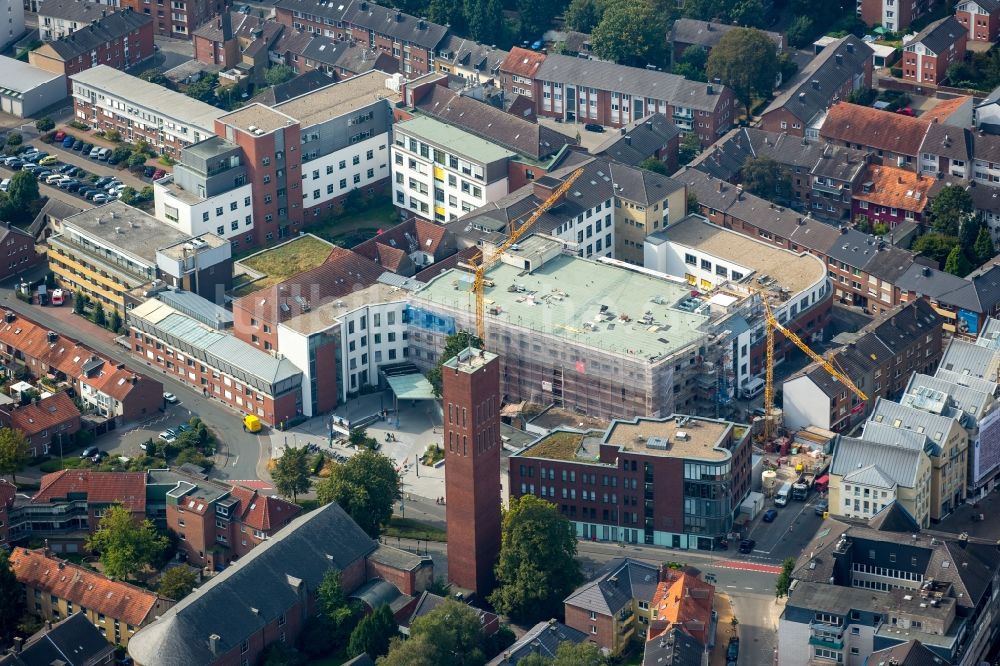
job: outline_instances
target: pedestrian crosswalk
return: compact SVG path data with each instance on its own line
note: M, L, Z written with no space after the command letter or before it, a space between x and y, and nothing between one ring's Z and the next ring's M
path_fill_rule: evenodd
M762 564L754 562L741 561L737 560L722 560L714 563L708 566L727 569L738 570L751 571L776 574L781 573L782 567L774 565Z

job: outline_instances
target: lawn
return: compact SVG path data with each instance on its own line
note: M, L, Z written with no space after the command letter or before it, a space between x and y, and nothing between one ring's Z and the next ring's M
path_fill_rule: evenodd
M425 540L432 541L447 542L447 535L446 531L440 529L426 524L413 519L402 518L395 515L391 517L390 525L384 531L383 536Z
M364 240L373 236L378 229L385 230L399 223L400 219L396 209L388 197L380 197L359 212L327 218L308 227L309 231L327 240L350 247Z
M537 444L522 454L528 457L538 457L562 460L577 460L577 453L584 436L578 433L560 432L553 432Z
M302 272L316 267L324 263L333 248L331 244L314 236L307 234L277 246L251 255L239 261L239 263L254 271L265 274L264 278L255 281L242 288L248 291L253 291L274 285Z

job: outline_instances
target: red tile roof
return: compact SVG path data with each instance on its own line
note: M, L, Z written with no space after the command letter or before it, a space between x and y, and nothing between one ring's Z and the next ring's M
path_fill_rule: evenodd
M848 142L853 145L869 146L877 149L910 156L917 156L930 122L922 118L916 118L844 102L840 102L831 107L820 131L820 137Z
M141 472L105 472L70 469L44 475L39 490L32 499L32 503L45 503L67 498L70 493L85 494L88 502L98 504L120 502L132 512L144 513L146 506L146 474Z
M651 640L672 627L679 626L696 639L704 644L708 643L708 632L711 626L714 586L684 572L666 569L667 579L658 583L652 603L655 618L651 622L648 638Z
M538 52L525 49L518 47L513 47L499 69L503 72L507 72L528 78L533 78L539 67L545 59L546 55Z
M66 392L58 392L35 403L13 409L10 413L9 426L22 432L29 437L81 417L80 413L73 401Z
M854 193L854 198L882 206L917 212L923 211L927 204L928 193L936 181L933 177L923 177L913 172L899 168L886 166L869 165L863 181L865 185L860 192ZM868 182L872 184L871 191L866 191Z
M93 610L136 627L141 626L147 619L159 600L156 594L126 583L111 580L100 574L85 568L45 554L43 550L29 550L17 546L10 556L11 566L19 582L25 585L73 602L77 606Z
M240 521L249 527L266 532L279 529L302 511L300 506L279 498L262 495L257 491L240 486L233 486L231 495L240 500Z
M922 114L919 119L930 122L944 122L956 111L973 98L966 96L959 96L948 100L941 101L930 110Z
M411 218L354 247L352 251L362 255L378 263L387 270L397 272L402 261L409 253L419 251L436 256L448 230L443 226L415 218Z

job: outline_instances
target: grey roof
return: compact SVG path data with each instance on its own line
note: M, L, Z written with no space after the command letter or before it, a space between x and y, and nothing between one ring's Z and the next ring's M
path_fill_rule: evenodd
M862 378L869 374L876 363L868 353L864 353L856 347L847 346L836 351L834 358L838 367L856 383ZM814 362L805 367L801 373L797 373L791 377L786 382L803 375L808 376L812 382L830 398L835 399L841 394L848 390L840 380L833 376L818 364ZM879 347L879 354L888 355L892 353L873 336L867 336L870 344Z
M708 50L717 46L722 37L730 31L742 27L717 22L703 21L686 18L679 18L674 22L671 32L671 41L682 44L699 45ZM780 47L783 43L783 39L780 33L768 31L762 31L768 36Z
M116 11L116 7L110 6L103 3L86 0L45 0L39 4L37 13L39 17L50 17L83 23L88 23L93 20L102 18L110 12Z
M853 228L843 227L840 231L840 236L827 248L826 255L832 258L894 284L913 263L913 256L911 252L897 248L871 235L865 234Z
M974 135L973 140L973 154L976 159L993 162L1000 162L1000 135L980 132Z
M911 430L896 428L889 424L870 420L865 423L861 434L859 438L869 442L918 451L922 451L934 456L939 449L938 445L931 441L928 435Z
M991 14L1000 11L1000 0L973 0L977 5L991 13ZM957 4L963 4L961 1Z
M374 578L361 586L350 595L351 598L360 600L373 610L376 610L385 604L391 606L403 595L397 587L381 578Z
M128 650L135 661L146 666L186 666L211 663L216 659L210 648L208 636L217 635L217 654L228 653L300 602L303 595L315 593L326 573L332 569L344 570L373 551L376 544L337 504L332 503L295 519L284 528L204 584L154 622L138 631L129 641Z
M975 391L993 395L996 395L998 391L998 385L996 382L982 378L974 377L956 372L947 370L939 366L935 373L935 378L960 386L969 388Z
M499 71L499 67L510 53L496 47L481 44L472 40L449 34L438 48L437 60L454 65L477 70L488 74Z
M881 315L864 327L861 331L875 335L891 350L905 348L915 343L940 326L942 319L926 301L920 299L913 302L901 305Z
M147 24L152 24L152 16L136 13L126 6L124 10L112 13L93 22L59 39L49 42L49 46L64 60L70 60L86 54L89 58L91 52L106 43L117 40Z
M899 502L894 500L877 512L867 523L872 530L913 534L920 531L921 527L906 508Z
M155 263L157 249L183 241L192 237L175 229L150 215L116 199L106 204L85 210L63 220L64 236L66 228L72 228L83 234L100 239L105 243L150 265Z
M845 481L858 484L889 489L894 487L899 484L888 474L884 472L876 465L869 465L853 471L849 471L844 477Z
M871 414L870 421L917 432L925 435L934 443L940 445L944 443L946 435L957 421L955 417L940 416L932 413L879 398L876 402Z
M951 159L967 161L972 157L972 134L970 130L941 123L931 123L927 129L921 148L921 152L938 155Z
M0 56L0 88L16 93L24 94L42 84L52 80L64 77L64 74L56 74L24 62L4 56Z
M957 338L953 338L945 351L939 364L939 368L956 373L981 379L994 379L999 355L996 350Z
M270 107L331 84L333 80L330 76L319 70L310 70L284 83L269 87L265 90L252 98L248 103L260 103Z
M909 488L915 487L922 450L902 447L849 437L841 437L837 444L831 468L831 473L845 477L850 476L855 477L862 472L865 480L854 478L855 482L873 484L883 479L882 485L886 487L896 484Z
M658 637L646 641L644 651L642 666L701 666L706 647L679 627L675 627L667 630ZM720 650L726 649L720 645L715 649Z
M872 58L873 50L859 38L848 35L829 45L807 65L782 93L778 95L766 109L764 114L784 108L805 124L832 104L836 98L835 93L844 83L863 70L866 62ZM818 87L812 86L812 81L819 81ZM841 62L837 59L839 54Z
M929 24L914 37L904 48L908 50L917 44L922 44L935 54L942 54L962 36L969 31L963 26L954 15L950 15Z
M667 101L673 105L704 111L714 111L720 101L724 86L690 81L679 75L616 64L608 62L554 54L549 54L542 62L534 76L537 80L569 84L576 84L607 91L614 91L649 98ZM713 93L707 93L711 86Z
M276 4L277 8L300 12L304 14L363 27L402 42L408 42L424 48L435 50L447 33L446 27L399 11L395 9L381 6L366 0L351 0L341 3L318 3L307 0L279 0Z
M350 42L345 40L337 41L322 36L316 35L306 46L302 51L301 56L328 65L341 68L355 74L365 73L375 68L377 58L382 52L357 42Z
M75 613L28 638L20 653L0 657L0 666L53 666L58 663L67 666L87 666L98 663L114 653L114 646L107 641L83 613Z
M403 550L382 544L379 544L375 551L370 554L369 559L372 561L384 564L396 569L406 571L413 571L423 565L432 562L429 557L415 554L409 551Z
M654 565L630 558L616 558L608 562L593 579L579 587L564 600L567 605L612 616L634 600L651 602L659 580L659 568Z
M911 639L906 642L898 645L873 652L867 663L871 666L947 666L951 663L925 646L918 639Z
M232 312L192 292L181 290L170 289L157 294L156 298L182 313L192 317L205 324L217 328L228 328L233 325L234 319Z
M680 137L681 131L674 123L658 112L636 121L612 133L610 137L589 152L595 155L603 156L621 163L636 167L646 159L666 147L668 143Z
M583 643L588 639L588 635L583 632L553 620L539 622L530 629L518 640L499 655L487 662L486 666L514 666L522 659L531 654L538 654L550 658L554 657L559 645L564 642Z
M1000 319L989 317L986 321L976 341L978 345L997 349L1000 345Z
M986 391L957 383L941 377L927 375L914 372L905 390L906 394L915 395L921 387L946 393L950 399L950 406L967 414L974 424L983 414L992 401L992 396L996 385L989 382L994 387L993 391Z
M931 298L941 303L975 311L978 306L974 286L967 280L922 264L914 263L901 275L895 284L903 291Z

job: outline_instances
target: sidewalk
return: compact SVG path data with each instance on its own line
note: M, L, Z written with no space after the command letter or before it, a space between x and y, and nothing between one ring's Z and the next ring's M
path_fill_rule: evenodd
M729 596L724 592L716 592L713 606L717 616L715 643L709 661L710 666L726 666L726 655L729 638L733 636L739 636L739 627L731 625L734 614Z

